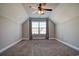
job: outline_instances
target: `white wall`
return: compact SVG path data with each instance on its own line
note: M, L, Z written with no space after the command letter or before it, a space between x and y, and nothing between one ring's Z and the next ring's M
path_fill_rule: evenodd
M79 16L74 18L70 21L66 22L65 22L61 24L58 24L56 28L56 29L57 33L56 31L57 37L57 39L66 43L70 46L74 48L79 51Z
M49 20L49 39L51 39L55 38L55 23L54 25L53 21Z
M22 30L21 25L26 19L27 21L28 16L26 12L26 11L21 4L0 4L0 52L1 52L7 48L7 46L8 48L10 44L11 45L16 42L22 39Z
M13 44L12 43L17 41L22 38L20 37L22 36L21 33L21 26L18 24L7 18L2 16L0 16L0 49L2 49L9 45L9 44Z
M73 45L71 46L79 48L79 4L73 4L75 3L71 4L73 3L69 4L61 4L56 8L55 9L53 13L51 14L50 19L51 19L55 22L57 26L56 27L56 31L57 39L58 39L69 44L69 45Z
M68 21L77 16L79 16L79 4L75 3L62 3L58 5L52 12L52 13L49 18L53 19L52 20L58 24L58 23L62 23Z
M21 24L28 18L27 12L26 11L22 5L23 4L17 3L8 3L4 4L6 3L2 4L4 3L0 4L0 15L3 16L4 16L10 19L11 20Z
M24 38L28 40L29 40L29 20L26 20L22 25L22 34L23 40Z

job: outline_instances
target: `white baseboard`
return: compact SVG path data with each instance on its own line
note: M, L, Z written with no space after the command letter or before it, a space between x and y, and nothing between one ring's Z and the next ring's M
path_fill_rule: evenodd
M75 45L72 45L68 43L58 39L55 39L58 41L74 49L77 51L79 51L79 48L74 46Z
M49 40L55 39L57 38L49 38Z
M0 53L4 52L4 51L13 46L20 42L22 39L19 39L19 40L11 44L10 44L4 48L0 50Z
M22 38L22 40L29 40L29 38Z

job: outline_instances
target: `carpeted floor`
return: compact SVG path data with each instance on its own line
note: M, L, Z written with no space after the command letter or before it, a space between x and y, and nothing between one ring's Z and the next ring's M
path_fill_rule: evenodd
M70 48L67 46L61 43L56 40L28 40L26 41L22 41L17 44L14 46L5 51L1 54L0 55L3 56L76 56L77 55L78 57L79 53L79 52L74 50L75 49Z

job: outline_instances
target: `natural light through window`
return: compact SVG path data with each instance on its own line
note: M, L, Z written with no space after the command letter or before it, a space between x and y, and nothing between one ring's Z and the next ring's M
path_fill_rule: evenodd
M46 22L40 22L40 34L46 34Z
M38 21L39 22L35 21L35 23L33 20L32 25L32 34L46 34L46 22L44 21L40 21L42 22Z

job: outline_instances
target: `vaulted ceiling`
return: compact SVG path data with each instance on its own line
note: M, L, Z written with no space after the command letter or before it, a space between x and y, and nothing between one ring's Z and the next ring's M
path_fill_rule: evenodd
M45 18L49 17L52 11L46 11L44 15L39 15L37 11L38 11L38 10L31 8L29 8L29 6L33 6L37 8L38 8L39 3L24 3L23 6L27 12L27 15L28 13L29 17L36 18ZM46 8L49 8L54 9L60 4L56 3L47 3L46 6Z
M51 8L54 10L50 12L46 12L44 15L40 15L37 13L32 13L36 10L28 7L31 5L37 7L38 5L38 3L7 3L5 4L0 4L0 16L9 18L9 19L13 21L21 24L30 17L37 18L45 18L49 17L53 22L59 24L57 23L61 23L69 21L73 19L74 18L78 18L79 16L79 4L77 3L59 3L61 4L57 3L48 3L46 4L47 8Z

